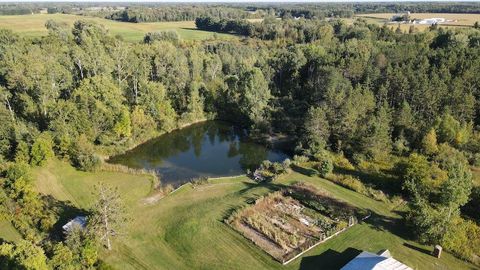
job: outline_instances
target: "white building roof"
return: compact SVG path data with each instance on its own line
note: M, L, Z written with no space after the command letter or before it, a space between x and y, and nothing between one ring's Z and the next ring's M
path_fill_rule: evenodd
M78 216L71 220L63 226L62 227L63 230L68 233L73 227L74 226L78 226L81 228L85 228L87 219L85 216Z
M341 270L413 270L413 269L398 261L393 258L389 257L389 251L384 252L379 255L364 251L356 257L343 267L342 266Z

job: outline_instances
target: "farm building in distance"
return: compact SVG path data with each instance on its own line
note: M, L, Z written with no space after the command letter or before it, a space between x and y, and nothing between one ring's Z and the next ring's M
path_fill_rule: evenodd
M378 254L374 254L369 252L364 251L340 269L342 270L414 270L406 265L392 258L390 252L387 250L381 250Z
M409 12L405 12L407 13L393 15L390 19L391 23L404 23L408 24L409 23L413 24L428 25L440 24L444 23L455 22L458 20L448 20L444 18L428 18L418 19L414 18L414 13L413 15Z
M427 18L429 19L413 20L412 23L415 24L423 24L428 25L439 24L447 22L448 21L444 18Z

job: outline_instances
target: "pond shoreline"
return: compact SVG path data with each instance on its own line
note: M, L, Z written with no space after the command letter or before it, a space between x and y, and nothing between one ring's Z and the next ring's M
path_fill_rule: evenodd
M190 126L195 124L202 123L208 121L215 121L215 119L214 119L203 118L198 120L180 125L173 129L167 132L162 132L156 133L143 140L134 143L126 148L119 151L111 154L109 155L99 155L103 163L104 162L109 163L108 160L114 156L126 154L128 152L141 145L157 138L161 136Z
M275 141L279 138L286 138L286 136L281 137L276 134L262 136L266 140L261 140L257 137L252 138L248 130L231 122L219 120L207 121L201 118L201 120L179 126L176 130L159 136L121 154L109 157L105 164L121 164L127 167L145 170L149 172L154 172L160 176L162 185L171 184L175 187L203 177L213 178L222 177L230 177L240 175L244 175L246 171L256 169L265 159L274 162L280 162L290 157L286 152L271 146L276 146Z

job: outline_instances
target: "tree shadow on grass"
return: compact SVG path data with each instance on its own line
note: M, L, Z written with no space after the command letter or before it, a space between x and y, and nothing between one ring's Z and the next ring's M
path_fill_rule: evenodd
M315 256L303 257L300 264L300 269L302 270L319 269L326 270L330 269L334 270L338 270L362 252L358 249L352 248L348 248L341 253L331 249L329 249L321 254Z
M236 194L240 195L244 195L254 189L266 188L270 191L277 191L288 186L279 183L271 182L260 182L262 183L248 182L246 181L242 183L246 186L242 189L236 192ZM259 194L255 194L253 195L261 196L260 194L264 195L262 194L265 192L260 192Z
M402 244L406 247L417 251L428 255L432 255L432 252L428 250L414 245L406 242Z
M61 201L56 199L50 195L45 195L42 199L46 202L50 209L55 209L58 216L58 220L53 226L49 233L49 237L54 240L58 241L62 240L64 236L62 227L72 219L80 215L85 216L89 214L86 210L80 209L76 207L69 201Z
M316 175L317 173L317 171L313 169L309 168L307 168L299 166L292 164L291 166L292 170L298 173L311 177Z
M413 240L413 236L407 227L403 218L399 217L390 217L386 216L373 212L369 218L362 221L364 223L368 224L372 228L379 231L387 231L395 235L408 240Z

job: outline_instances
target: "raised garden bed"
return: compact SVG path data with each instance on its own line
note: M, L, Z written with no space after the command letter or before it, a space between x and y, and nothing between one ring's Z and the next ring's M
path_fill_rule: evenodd
M228 224L248 239L253 242L278 261L285 264L297 257L305 251L352 226L357 223L357 218L360 214L358 209L350 205L332 198L324 191L299 183L270 194L256 200L255 204L236 211L226 220Z

